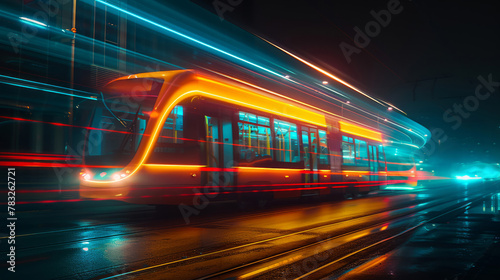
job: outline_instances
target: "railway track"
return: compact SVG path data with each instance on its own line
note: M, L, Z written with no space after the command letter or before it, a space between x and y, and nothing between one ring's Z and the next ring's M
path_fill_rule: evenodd
M436 208L442 208L444 204L435 204L394 218L340 234L314 241L314 242L249 263L231 268L198 278L198 280L213 279L317 279L334 274L340 274L346 266L351 267L354 260L359 259L361 254L374 251L392 242L402 239L418 228L426 224L448 215L459 212L482 200L485 196L481 196L472 201L464 201L458 205L448 207L435 213L414 225L407 220L412 217L418 218L423 211L431 211ZM391 244L385 250L392 248L397 244Z
M376 250L391 242L377 243L429 219L421 216L461 210L457 203L463 206L470 202L456 194L442 197L422 195L409 201L393 195L392 207L366 210L350 215L359 205L366 207L368 204L363 199L334 204L325 208L325 204L301 207L279 208L272 211L253 213L203 217L187 226L183 223L164 225L158 224L162 219L153 219L145 223L119 223L75 228L56 231L37 232L19 238L19 254L31 255L35 259L45 252L57 252L59 247L83 249L82 243L92 243L94 247L107 248L106 243L111 243L118 239L138 244L156 240L154 236L165 235L175 236L176 232L184 232L198 229L216 236L214 244L200 244L196 246L170 246L180 238L159 239L162 250L153 251L149 255L138 255L121 262L110 262L117 265L102 264L75 270L71 275L66 272L52 277L56 279L205 279L213 278L222 279L233 277L256 278L278 277L294 278L322 267L320 271L312 272L311 279L316 279L319 274L338 273L345 264L363 254ZM316 213L318 209L331 211L340 207L347 208L348 215L331 215L323 222L306 223L302 222L286 230L278 226L266 227L273 230L267 232L254 223L241 223L249 219L255 219L260 222L282 213L287 213L291 210L306 216ZM69 239L69 232L85 238ZM113 231L113 227L119 227L125 225L130 228ZM379 202L390 197L379 196L374 200ZM398 240L411 233L408 232L392 240ZM352 255L340 255L346 252L358 252ZM96 235L84 235L92 230ZM228 239L224 239L224 235L235 235ZM38 242L42 237L50 242ZM469 197L480 197L469 193ZM65 236L66 240L62 240L59 236Z
M214 250L200 254L176 259L144 267L143 262L136 263L126 267L117 268L118 273L111 275L107 274L99 276L98 279L120 279L130 277L137 279L151 279L152 274L160 275L155 279L224 279L234 277L252 278L261 277L268 279L270 273L298 262L303 262L305 254L295 255L302 250L316 250L315 246L324 245L328 242L333 242L334 248L367 237L373 238L376 234L388 238L387 234L399 234L394 231L402 227L409 228L411 223L422 223L420 215L437 207L442 208L444 204L454 208L453 212L471 202L463 200L458 208L452 205L457 203L457 198L452 199L427 202L371 214L317 226L302 230L280 235L270 238L247 243L222 249ZM243 264L237 262L242 253L246 260L251 259ZM199 266L204 268L204 276L199 275ZM265 250L267 256L261 257ZM225 269L219 269L222 263ZM268 268L271 262L271 266L268 270L261 267Z
M173 229L180 228L188 225L182 221L176 221L172 224L162 226L158 226L158 222L170 222L170 220L166 220L161 217L162 213L158 214L155 210L142 210L137 212L126 211L121 214L131 214L141 218L132 218L131 222L110 223L97 220L95 224L68 228L20 234L15 237L20 238L36 238L35 243L39 239L49 235L49 240L62 240L56 235L91 231L103 233L97 236L69 240L28 246L19 246L17 250L27 250L48 247L65 244L77 243L94 240L114 238L120 236L128 236L136 234ZM196 227L208 227L215 224L222 223L228 220L234 221L243 220L280 214L290 210L275 211L245 214L237 217L231 216L227 218L213 217L209 217L202 221L189 223L189 226ZM375 214L394 209L398 209L401 207L405 207L427 202L430 199L422 199L413 201L400 203L391 208L367 213L370 214ZM130 228L140 228L140 229L112 234L115 228L123 226ZM320 206L304 206L306 207L295 208L294 211L306 211ZM364 214L335 220L334 222L340 222L351 219L364 216ZM6 237L0 237L0 240L8 238ZM21 244L30 244L30 241Z

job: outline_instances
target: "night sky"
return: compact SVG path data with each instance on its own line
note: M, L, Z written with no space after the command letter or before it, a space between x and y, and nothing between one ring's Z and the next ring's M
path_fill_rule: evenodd
M500 10L493 1L389 1L385 0L369 1L325 1L242 0L233 2L235 9L225 11L223 15L225 19L246 30L281 46L335 73L370 94L392 103L406 112L408 116L430 129L442 129L445 135L435 139L436 149L428 146L430 169L448 169L455 163L479 161L495 163L500 161L500 83L500 45ZM356 26L366 34L367 24L371 35L368 42L359 39L356 44ZM192 0L216 14L215 1ZM384 26L371 23L375 19L372 10L384 20ZM349 63L340 46L353 51ZM390 20L386 17L387 13L381 10L392 11ZM474 95L479 85L479 96ZM490 83L481 82L480 76Z

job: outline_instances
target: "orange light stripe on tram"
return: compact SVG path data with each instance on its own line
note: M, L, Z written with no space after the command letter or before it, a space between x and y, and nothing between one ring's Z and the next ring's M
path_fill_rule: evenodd
M249 108L257 109L257 110L270 113L284 116L293 119L316 125L323 127L326 127L325 117L322 115L287 103L258 94L251 91L240 88L235 87L209 79L201 77L198 77L198 80L203 81L209 82L227 87L233 88L238 90L247 92L258 96L263 99L267 100L272 103L277 103L286 106L291 109L292 107L295 111L295 114L286 114L282 112L270 109L269 108L269 104L262 103L258 105L241 101L218 95L206 92L199 90L196 92L204 93L206 96L211 97L217 100L222 101L228 102L234 104L239 104ZM299 112L303 114L298 117Z
M367 174L371 172L369 171L364 171L348 170L342 170L343 173L358 173Z
M382 142L382 134L379 132L368 129L348 123L347 122L339 121L341 131L347 133L354 135L359 136L373 140L380 142Z
M191 169L196 168L200 170L200 171L215 172L238 172L237 168L224 168L212 167L208 167L205 165L185 165L165 164L144 164L142 165L147 167L162 168L169 168L173 169L178 168L184 168Z
M281 168L263 167L236 167L239 169L254 170L258 171L256 170L262 171L260 170L265 170L272 171L270 170L283 171L287 171L302 172L305 170L300 168L293 169L295 168Z
M245 84L267 92L272 94L298 103L303 105L320 111L326 114L346 119L346 118L328 111L319 108L303 102L284 96L272 91L259 87L255 85L238 79L230 76L225 75L216 71L209 70L209 71L225 77ZM327 97L332 97L324 93L313 88L307 86L303 84L299 84L317 93ZM326 102L331 105L340 108L341 106L332 102L322 99L321 102ZM359 116L363 116L361 114L354 111L348 109L344 107L343 110L348 111ZM312 97L319 98L316 96L308 93L308 92L297 89L301 92ZM372 114L359 108L355 108L361 111L374 117L380 118ZM285 84L277 80L272 80L276 82L285 85ZM264 76L260 74L252 71L250 71L257 75ZM390 127L384 123L380 124L388 127ZM356 122L351 119L347 119L354 122ZM397 125L399 128L403 126ZM350 105L353 107L355 106ZM204 69L207 70L209 69Z

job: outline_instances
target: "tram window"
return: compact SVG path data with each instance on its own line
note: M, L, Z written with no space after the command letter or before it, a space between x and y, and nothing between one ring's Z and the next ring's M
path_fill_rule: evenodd
M326 131L322 130L318 130L319 142L320 149L319 152L319 164L322 165L328 165L329 163L329 152L327 142L327 136Z
M257 123L257 116L254 114L249 113L240 111L239 114L239 120L251 123Z
M378 158L379 166L381 169L385 169L385 161L383 145L379 145Z
M355 163L354 141L352 137L342 136L342 150L343 160L343 164L348 165L354 165Z
M260 116L258 116L258 124L268 126L270 126L270 122L269 118L264 117Z
M349 143L354 143L353 140L353 138L345 136L344 134L342 137L342 141Z
M272 147L271 134L271 130L269 126L270 122L269 118L245 112L239 112L238 132L239 136L239 143L238 147L239 151L240 165L247 165L264 164L273 160L271 151Z
M300 148L298 140L297 125L292 123L276 119L274 121L274 126L276 149L276 160L280 162L301 162L300 153Z
M200 154L201 154L199 138L200 136L200 120L198 115L196 115L192 109L187 113L185 108L179 104L173 108L163 126L152 154L149 160L150 163L162 163L185 164L200 164L201 160Z
M164 125L158 140L159 143L183 143L183 127L184 117L183 119L184 112L183 107L178 105L179 106L175 106L169 115Z
M359 166L368 166L368 160L367 145L366 141L355 139L356 153L356 165Z
M258 125L270 126L270 119L266 117L261 116L257 116L257 115L245 112L240 111L239 114L239 120L242 121L246 122L260 124Z

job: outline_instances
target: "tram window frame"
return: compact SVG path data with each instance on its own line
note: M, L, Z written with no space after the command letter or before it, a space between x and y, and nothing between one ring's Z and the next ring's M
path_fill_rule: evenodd
M355 151L355 156L356 166L364 167L368 167L369 166L368 161L369 161L368 154L368 145L367 141L356 138L354 139Z
M272 127L273 134L273 138L275 145L275 160L277 163L290 164L294 165L301 164L302 160L301 155L301 142L299 138L299 125L296 123L288 120L284 120L280 118L273 118ZM295 132L295 144L292 150L291 145L294 139L290 135L290 141L288 144L290 145L290 149L286 150L279 149L277 130L279 127L276 126L277 122L285 124L292 128L292 125L295 129L294 134ZM282 151L284 152L282 157ZM290 151L292 153L286 153ZM282 143L286 144L285 142ZM290 130L287 131L290 132Z
M354 142L354 138L346 135L342 135L342 147L341 145L342 153L342 164L345 165L352 166L356 166L356 162L355 155L356 155ZM350 154L349 161L346 161L347 157L345 157L345 151L346 151L345 147L350 147L350 149L348 149L348 153Z
M237 137L232 139L238 139L236 144L234 140L232 141L235 146L235 155L237 155L238 161L240 166L265 166L263 167L271 166L274 160L273 143L273 136L271 126L272 122L272 118L261 113L243 109L244 110L237 110L236 115L237 113L234 129ZM242 148L245 147L245 139L250 136L250 149L247 150L243 156L242 152ZM260 136L265 136L264 143L266 146L260 146ZM252 145L253 142L252 135L256 136L257 145ZM245 131L249 131L250 128L250 135L245 135ZM242 114L247 114L247 119L245 120ZM266 147L268 142L269 147ZM254 135L255 130L256 129L256 134ZM257 152L254 153L256 148ZM266 132L267 130L267 134L263 134Z
M379 146L378 151L378 155L377 162L378 160L379 169L387 170L386 169L386 163L385 154L385 150L383 146L384 145L377 145Z
M328 145L328 133L326 130L318 129L318 139L319 147L318 156L319 156L318 160L318 164L319 168L324 169L329 169L330 163L330 151ZM324 138L320 137L320 133L324 133ZM322 147L321 143L325 145Z

